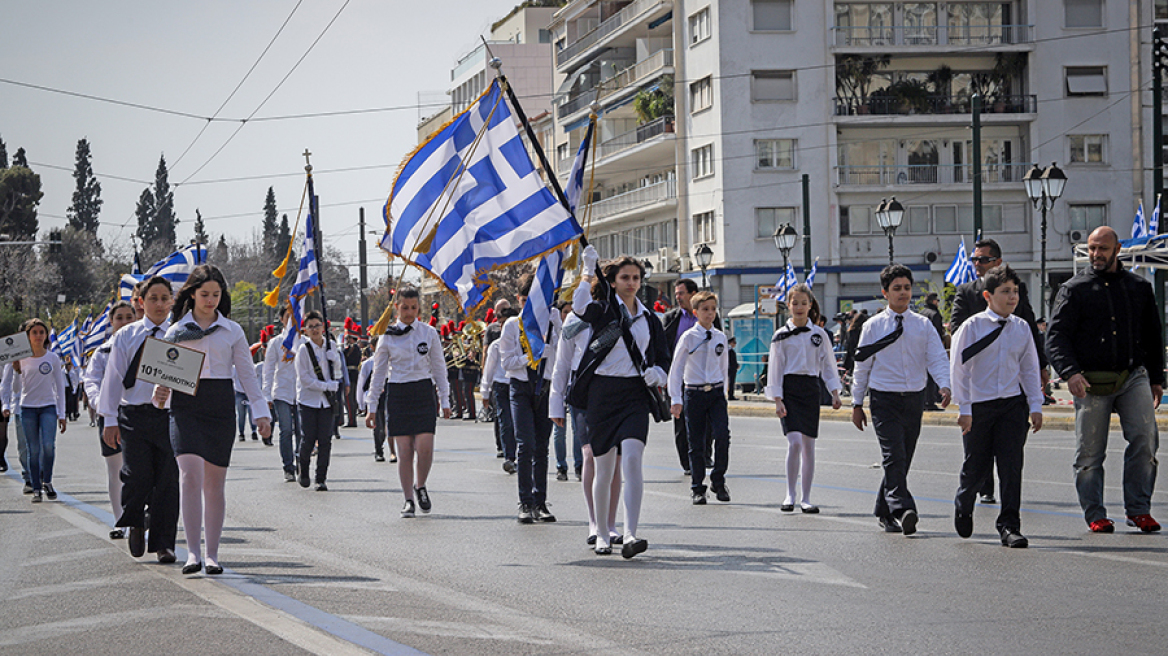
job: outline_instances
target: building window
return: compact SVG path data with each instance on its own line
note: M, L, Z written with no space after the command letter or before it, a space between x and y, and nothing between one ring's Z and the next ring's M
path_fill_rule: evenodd
M716 242L715 223L715 213L712 211L699 213L693 216L693 244L712 243Z
M789 31L793 29L791 16L792 0L751 0L753 15L753 31Z
M1106 224L1106 205L1100 204L1085 204L1081 205L1073 205L1069 206L1070 226L1070 230L1077 230L1089 232Z
M552 34L549 30L545 29L538 29L538 43L543 44L548 44L552 42Z
M772 239L778 227L785 223L794 225L796 218L796 208L790 207L774 207L770 208L756 208L756 239Z
M689 18L690 38L690 42L691 46L696 44L709 38L711 34L710 12L708 7L698 12Z
M792 101L796 99L795 76L793 71L753 71L752 76L752 101Z
M1070 153L1069 162L1074 163L1099 164L1106 164L1104 149L1106 135L1072 135L1068 137L1070 144Z
M1103 27L1103 0L1064 0L1065 6L1065 27L1070 28L1096 28Z
M713 144L694 149L691 153L692 157L692 178L697 179L712 175L713 173Z
M756 158L756 169L796 169L794 154L796 147L796 139L768 139L766 140L755 140Z
M1168 20L1168 0L1155 0L1154 5L1154 16L1156 20Z
M708 108L712 106L712 77L708 76L695 82L690 85L690 98L691 114Z
M909 206L903 221L907 234L931 234L930 215L930 206Z
M1107 94L1106 67L1067 67L1066 72L1066 87L1068 96L1102 96Z

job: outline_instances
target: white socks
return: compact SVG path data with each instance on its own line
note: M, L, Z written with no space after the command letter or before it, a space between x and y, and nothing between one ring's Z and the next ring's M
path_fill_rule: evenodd
M107 468L108 493L111 504L111 509L114 516L115 524L121 518L123 511L121 498L122 486L120 476L123 460L122 454L120 452L114 455L104 458Z
M615 501L612 484L616 471L618 459L617 451L615 448L602 455L593 458L595 465L595 476L592 486L592 496L594 513L596 508L609 508L613 501ZM608 533L597 532L597 547L609 546L610 538Z
M626 439L621 442L622 452L622 460L621 467L624 477L625 527L625 537L626 543L635 539L639 518L643 494L644 483L642 466L645 443L635 439Z
M207 563L217 564L219 544L225 517L225 481L227 469L210 464L197 455L183 454L176 457L180 472L180 505L188 553L187 564L201 562L201 535L205 526Z

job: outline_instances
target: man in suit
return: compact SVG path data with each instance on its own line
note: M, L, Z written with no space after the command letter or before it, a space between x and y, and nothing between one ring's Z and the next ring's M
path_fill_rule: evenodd
M698 322L692 310L690 299L698 290L698 285L691 279L681 279L675 284L674 293L677 306L665 313L662 321L667 343L671 354L675 349L677 340L683 333ZM689 459L689 446L684 409L681 417L674 420L675 443L681 465L686 477L690 476ZM712 434L707 436L706 461L710 461ZM720 320L715 316L714 325L718 330L723 329ZM707 464L712 468L712 462Z
M729 348L728 371L727 379L728 383L727 395L728 393L728 400L736 400L735 393L735 383L737 374L739 369L739 365L736 352L736 340L733 336L728 339Z
M943 318L939 308L939 294L932 292L925 297L924 305L918 310L921 315L928 319L941 338L944 345L948 349L950 339L944 328ZM941 400L939 387L930 375L926 391L926 411L935 412L942 410L937 405Z
M984 287L983 277L990 269L1003 264L1000 247L995 240L984 238L975 242L975 248L971 259L977 276L976 280L958 286L953 302L950 324L950 333L954 334L965 320L987 308L987 303L982 294ZM1040 344L1042 339L1029 299L1026 284L1022 283L1019 287L1019 301L1014 314L1026 321L1030 328L1035 344ZM981 503L996 503L994 492L994 478L992 468L980 492ZM1045 349L1038 348L1038 355L1043 387L1049 382L1049 372Z

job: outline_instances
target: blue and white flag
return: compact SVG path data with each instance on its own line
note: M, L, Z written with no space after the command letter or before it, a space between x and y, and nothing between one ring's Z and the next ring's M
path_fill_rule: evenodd
M529 366L535 368L543 357L550 324L556 296L562 285L564 250L559 250L548 254L541 259L532 282L530 292L520 313L520 340L529 361Z
M76 344L77 324L75 319L69 326L62 330L56 339L57 346L59 350L59 354L64 358L69 358L75 354Z
M206 263L207 251L205 246L201 244L192 244L176 251L155 263L145 273L138 273L137 255L135 255L135 272L123 275L119 283L119 295L121 299L127 301L131 299L134 286L140 282L156 275L166 278L171 284L173 293L177 293L185 283L196 266Z
M1133 222L1131 235L1132 239L1137 239L1148 236L1148 225L1145 218L1141 199Z
M579 147L569 176L565 194L568 201L570 211L575 215L579 206L579 201L584 192L585 169L595 125L595 121L590 121L585 135Z
M289 293L289 302L291 306L293 317L290 330L287 330L282 346L284 350L284 360L291 360L294 356L293 349L295 345L295 337L299 334L304 312L304 301L307 296L319 287L319 274L314 245L315 241L315 233L314 218L311 211L306 215L304 244L296 281Z
M383 212L387 230L379 245L383 250L432 274L459 298L463 310L470 311L485 302L493 283L487 275L493 270L535 259L576 239L583 231L568 209L545 187L528 154L498 82L494 81L483 95L449 125L431 137L414 152L399 170Z
M968 254L964 240L964 236L962 236L959 249L954 258L944 277L945 282L955 285L959 285L976 279L976 273Z
M57 334L54 327L54 329L50 329L49 337L50 345L49 350L54 353L63 358L63 356Z
M83 339L83 351L87 353L102 346L108 337L107 332L110 326L110 311L114 302L112 300L97 318L92 323L89 328L85 333Z
M817 273L818 262L818 258L817 256L813 263L813 265L805 280L805 284L807 285L809 289L813 289L814 281L815 277Z
M119 299L125 301L130 302L132 298L133 288L139 283L146 278L141 274L123 274L119 282Z
M135 251L133 264L131 274L135 275L139 275L143 272L141 270L140 257L139 252Z
M791 288L798 282L792 265L788 261L787 269L780 277L775 286L776 292L773 297L778 301L785 303L787 295Z
M1147 224L1147 232L1145 236L1150 236L1159 234L1159 224L1161 212L1161 197L1157 195L1156 205Z

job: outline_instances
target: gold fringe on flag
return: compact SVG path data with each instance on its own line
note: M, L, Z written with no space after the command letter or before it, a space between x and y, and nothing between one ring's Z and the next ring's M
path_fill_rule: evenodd
M391 301L385 310L374 325L368 329L371 336L379 336L385 333L391 320L394 306L392 298Z

